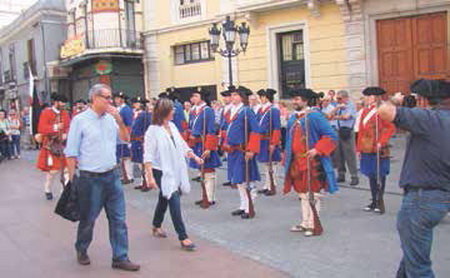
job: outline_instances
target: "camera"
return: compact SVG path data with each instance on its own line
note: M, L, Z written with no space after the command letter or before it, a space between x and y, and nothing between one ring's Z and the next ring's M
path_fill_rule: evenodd
M417 106L417 98L413 95L408 95L404 97L403 101L402 106L410 108L413 108Z

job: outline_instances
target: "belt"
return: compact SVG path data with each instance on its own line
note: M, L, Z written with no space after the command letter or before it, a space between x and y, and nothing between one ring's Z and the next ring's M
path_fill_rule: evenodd
M413 192L428 191L437 190L447 192L447 191L441 188L433 187L429 187L425 188L417 187L408 186L404 188L405 192Z
M80 176L89 177L101 177L107 175L111 173L115 170L116 170L117 166L114 166L113 168L104 172L99 173L95 172L86 171L82 170L78 171L80 172Z
M228 147L229 151L229 152L236 151L243 151L244 153L245 149L245 145L233 145Z

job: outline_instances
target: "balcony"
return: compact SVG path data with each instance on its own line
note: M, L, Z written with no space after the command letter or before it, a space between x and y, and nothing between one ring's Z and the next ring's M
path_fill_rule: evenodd
M190 3L186 3L179 6L179 17L181 20L193 17L200 16L202 12L201 6L201 2L194 2Z
M142 49L142 46L140 33L134 30L120 29L99 29L101 30L88 31L86 39L86 49L116 48L131 49Z
M252 12L260 12L275 9L284 8L301 4L306 4L306 3L311 0L237 0L236 3L237 9L241 11Z
M134 30L122 29L101 29L97 30L91 30L86 33L80 34L70 39L66 40L64 44L61 47L60 58L64 60L79 56L102 53L116 53L120 54L124 53L137 54L141 55L143 52L143 47L140 33Z

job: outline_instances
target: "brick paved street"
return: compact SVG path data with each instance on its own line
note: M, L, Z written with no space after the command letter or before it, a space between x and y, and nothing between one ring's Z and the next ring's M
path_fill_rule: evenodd
M305 238L299 234L290 233L288 228L299 220L299 203L294 195L269 197L259 197L256 202L257 217L253 220L245 221L231 216L230 212L237 207L238 194L235 190L219 186L218 193L218 205L206 211L192 204L200 196L198 183L193 183L192 193L183 197L183 206L188 232L201 247L195 254L186 254L179 251L169 215L166 219L165 227L171 234L171 239L159 241L150 237L148 231L156 199L156 192L142 193L135 191L130 186L126 188L132 258L144 264L143 271L135 277L151 274L161 274L167 277L175 277L184 272L179 262L190 262L189 276L197 274L205 278L207 269L213 269L216 277L278 277L285 273L293 277L393 277L401 254L395 226L395 219L401 200L397 183L404 137L394 139L394 157L388 191L396 194L386 194L387 213L382 217L362 211L362 207L368 203L369 195L366 179L361 177L362 185L354 189L342 188L337 195L325 197L322 217L325 233L321 238ZM114 277L119 274L110 270L109 265L110 249L107 241L104 218L100 221L91 253L94 264L88 268L76 266L72 246L75 226L56 217L51 213L55 202L49 203L44 200L40 188L43 178L42 174L34 170L30 160L34 159L34 153L29 153L24 160L0 165L2 181L1 193L2 219L6 219L0 226L0 248L3 260L0 264L0 270L9 274L17 272L21 278L38 273L40 277L59 277L67 271L70 278L81 274L94 277ZM450 255L448 251L450 226L450 216L436 229L433 253L434 267L437 277L450 277ZM222 179L224 172L223 168L219 173Z

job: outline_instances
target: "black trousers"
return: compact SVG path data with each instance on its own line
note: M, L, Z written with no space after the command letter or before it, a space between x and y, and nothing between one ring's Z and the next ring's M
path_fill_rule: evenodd
M170 212L171 216L174 227L178 235L179 240L182 241L188 238L182 217L180 201L180 195L178 191L173 193L169 200L163 197L162 193L160 190L158 201L154 215L153 222L153 226L156 228L160 228L164 219L165 213L169 205ZM153 169L153 173L156 183L161 190L161 179L163 174L160 170Z

